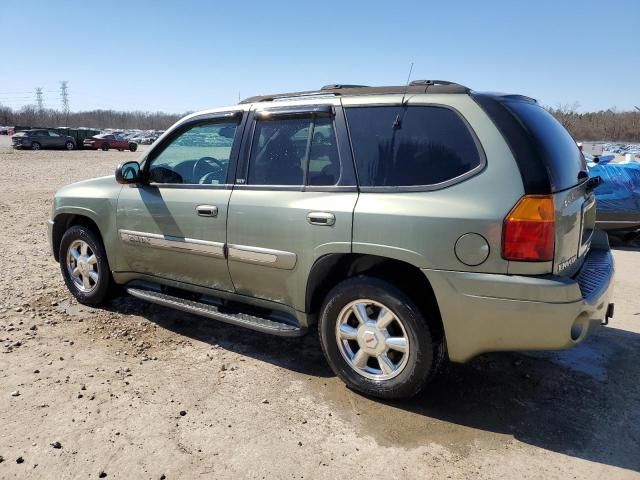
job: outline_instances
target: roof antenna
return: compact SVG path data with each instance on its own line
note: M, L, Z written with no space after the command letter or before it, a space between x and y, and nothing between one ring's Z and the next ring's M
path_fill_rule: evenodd
M410 85L410 80L414 63L412 62L410 66L409 74L408 74L406 83L405 88L401 102L401 106L405 106L405 100L406 94ZM396 129L401 127L401 119L400 114L397 114L397 115L394 121L393 128Z

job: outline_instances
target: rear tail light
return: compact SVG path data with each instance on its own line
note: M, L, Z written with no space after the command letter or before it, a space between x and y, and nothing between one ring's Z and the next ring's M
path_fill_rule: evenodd
M555 237L555 210L552 196L540 195L529 195L521 198L504 220L502 251L503 258L507 260L520 261L553 261Z

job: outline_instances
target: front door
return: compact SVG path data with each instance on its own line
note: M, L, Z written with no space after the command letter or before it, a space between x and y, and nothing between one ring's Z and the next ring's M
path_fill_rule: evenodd
M338 101L328 100L326 105L287 107L256 111L247 125L241 163L229 207L228 234L228 257L230 273L237 293L253 296L289 305L301 311L305 309L306 280L315 261L326 254L351 252L352 216L358 195L351 156L345 132L344 118Z
M196 117L180 127L149 153L143 171L147 179L142 186L127 185L123 188L118 201L117 220L122 266L128 271L226 291L233 291L225 254L227 211L231 188L228 178L239 144L241 114L228 113L212 116Z

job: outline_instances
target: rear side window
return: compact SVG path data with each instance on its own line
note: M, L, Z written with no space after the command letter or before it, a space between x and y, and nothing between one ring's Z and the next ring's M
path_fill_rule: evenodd
M331 186L338 182L340 175L340 164L334 127L332 117L272 118L267 117L256 122L249 164L247 185L277 185L300 186L304 184L305 175L309 186Z
M432 186L453 180L477 169L482 165L482 159L475 141L468 127L457 113L447 108L424 106L382 106L378 107L352 107L345 109L357 168L360 187Z
M543 161L550 176L552 191L560 191L573 187L583 178L578 175L582 171L586 171L586 162L575 141L564 127L548 112L536 103L521 101L506 101L505 105L516 117L522 124L533 141L536 154Z

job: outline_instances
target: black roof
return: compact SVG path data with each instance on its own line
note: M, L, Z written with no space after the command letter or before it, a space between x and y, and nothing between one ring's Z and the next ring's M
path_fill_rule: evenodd
M340 96L374 95L391 94L421 94L426 93L443 94L467 94L471 91L468 87L452 82L440 80L414 80L407 85L395 86L381 86L375 87L359 85L353 85L335 84L327 85L318 90L303 91L270 95L263 95L250 97L245 99L240 102L241 104L272 101L277 99L313 96L325 96L329 95Z

